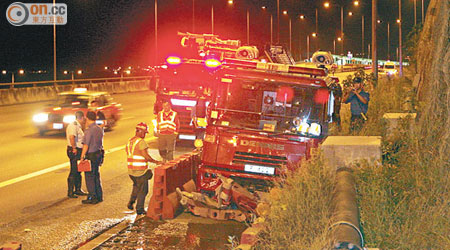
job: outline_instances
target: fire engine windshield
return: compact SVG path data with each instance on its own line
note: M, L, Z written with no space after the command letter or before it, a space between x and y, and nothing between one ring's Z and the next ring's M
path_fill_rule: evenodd
M279 133L290 133L298 128L301 123L315 123L322 124L325 118L327 100L329 96L327 90L318 88L310 88L288 83L265 81L260 82L256 81L249 81L233 79L231 83L222 83L219 88L218 97L218 104L217 108L218 114L215 124L232 127L253 129Z
M206 95L210 94L209 82L211 81L211 76L207 73L201 70L196 69L192 68L182 68L184 69L173 70L169 70L160 74L159 84L158 88L161 93L164 93L180 95L191 95L195 96L197 94Z
M87 108L88 104L89 96L85 95L80 95L70 94L68 95L59 95L55 103L55 106L66 107L71 107L73 106L81 108Z

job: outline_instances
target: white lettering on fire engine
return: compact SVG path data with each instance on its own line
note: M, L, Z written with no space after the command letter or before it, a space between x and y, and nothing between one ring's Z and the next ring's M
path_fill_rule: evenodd
M284 150L284 145L280 144L267 143L255 141L244 140L240 140L240 145L243 146L259 147L263 148L267 148L275 150Z

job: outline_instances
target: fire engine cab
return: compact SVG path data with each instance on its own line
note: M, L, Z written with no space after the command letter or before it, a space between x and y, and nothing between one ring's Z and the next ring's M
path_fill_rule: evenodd
M310 149L317 146L327 135L332 108L329 104L334 104L325 80L325 73L322 69L304 68L280 64L264 63L233 60L225 60L221 69L216 72L215 91L210 113L210 121L206 131L203 147L202 162L197 175L197 186L200 191L212 192L220 183L217 178L218 174L231 178L239 183L251 188L262 189L271 181L288 169L296 167L297 163L304 157L309 157Z

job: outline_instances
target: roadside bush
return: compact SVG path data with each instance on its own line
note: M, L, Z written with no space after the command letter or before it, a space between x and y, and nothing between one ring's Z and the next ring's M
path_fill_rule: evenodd
M320 154L313 157L311 160L303 162L297 171L288 174L287 178L282 183L278 183L276 187L272 189L270 193L271 203L270 211L265 219L267 228L259 238L259 242L255 249L293 249L297 250L302 249L325 249L329 245L328 229L331 212L329 206L332 197L332 193L334 185L334 174L332 170L325 166L322 156Z

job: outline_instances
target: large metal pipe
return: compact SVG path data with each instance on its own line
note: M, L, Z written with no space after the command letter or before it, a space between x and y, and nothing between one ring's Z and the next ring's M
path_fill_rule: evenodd
M332 238L332 249L362 249L364 243L362 234L359 225L360 225L359 218L359 212L357 204L355 180L351 169L347 168L341 168L337 170L336 177L336 183L332 201L332 218L331 216L332 223L330 227Z

